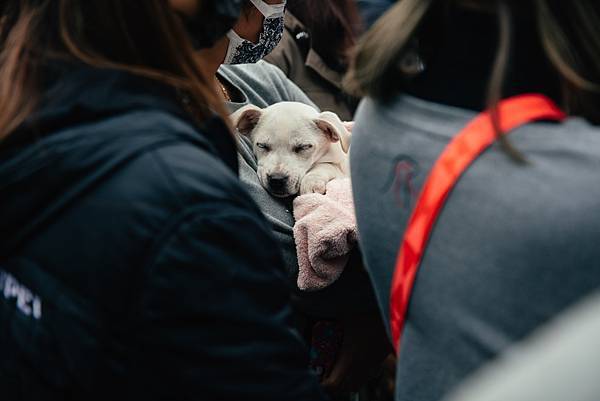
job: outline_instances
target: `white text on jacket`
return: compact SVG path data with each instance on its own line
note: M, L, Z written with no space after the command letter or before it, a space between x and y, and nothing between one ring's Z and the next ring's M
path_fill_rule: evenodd
M24 315L32 317L37 320L41 319L42 315L42 303L40 297L34 294L25 286L19 283L17 279L8 273L1 269L0 270L0 297L3 297L7 301L16 300L16 306Z

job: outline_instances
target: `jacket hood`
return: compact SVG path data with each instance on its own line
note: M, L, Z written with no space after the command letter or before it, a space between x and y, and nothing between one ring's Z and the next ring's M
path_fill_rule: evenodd
M37 110L14 132L0 144L0 258L5 257L50 219L57 217L61 209L112 171L151 148L172 141L182 140L193 143L218 156L237 174L237 160L235 144L224 123L216 117L205 122L201 131L195 129L187 114L181 107L174 90L156 82L120 71L82 66L64 65L49 69L45 75L44 91ZM165 124L165 114L169 117L169 124Z

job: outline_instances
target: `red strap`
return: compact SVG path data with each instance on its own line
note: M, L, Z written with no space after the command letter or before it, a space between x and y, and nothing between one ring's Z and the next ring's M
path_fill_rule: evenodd
M450 192L460 177L478 156L498 139L493 127L490 112L484 112L471 121L450 143L436 162L424 184L410 219L401 244L392 281L390 305L391 332L394 346L397 352L410 298L417 272L434 224ZM502 133L508 133L522 125L538 120L562 120L567 117L551 100L541 95L532 94L515 97L501 101L498 107L500 125Z

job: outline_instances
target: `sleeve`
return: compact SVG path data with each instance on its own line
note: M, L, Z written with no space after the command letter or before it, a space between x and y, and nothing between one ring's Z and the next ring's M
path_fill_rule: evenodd
M210 206L201 206L186 214L168 236L148 272L141 305L140 352L140 368L147 379L146 389L155 399L186 400L324 400L316 379L308 369L308 352L293 326L289 298L289 288L277 248L258 211L221 203Z

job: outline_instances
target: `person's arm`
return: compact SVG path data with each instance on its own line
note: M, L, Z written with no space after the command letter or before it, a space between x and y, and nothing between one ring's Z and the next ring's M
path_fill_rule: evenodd
M277 248L258 212L225 202L203 204L181 215L178 224L160 241L164 244L156 254L148 271L140 307L140 368L149 378L146 390L156 399L217 400L324 400L316 379L307 368L307 350L292 325L288 286Z

